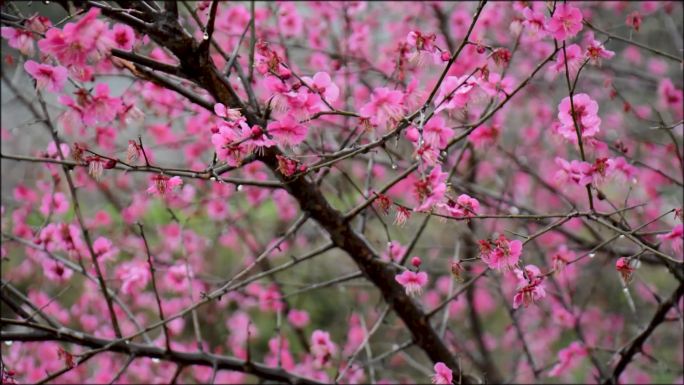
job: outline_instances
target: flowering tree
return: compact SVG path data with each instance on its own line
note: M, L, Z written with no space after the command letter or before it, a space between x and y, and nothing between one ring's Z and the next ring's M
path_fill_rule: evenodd
M684 307L682 95L682 4L675 2L506 2L486 3L241 2L67 1L22 3L9 1L2 4L2 191L1 374L3 383L253 382L320 383L448 383L583 381L607 383L682 381Z

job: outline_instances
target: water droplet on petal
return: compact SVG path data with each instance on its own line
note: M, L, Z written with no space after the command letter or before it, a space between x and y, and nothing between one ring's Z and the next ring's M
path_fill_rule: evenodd
M391 166L392 169L395 170L396 170L398 166L394 163L392 163Z
M208 40L209 38L209 36L207 32L205 32L203 36L203 40Z
M216 181L216 178L212 176L211 178L210 176L210 180L212 181Z
M590 258L594 258L596 255L596 253L590 253L589 256Z
M237 192L238 191L242 191L243 189L243 185L238 184L236 187Z
M152 358L152 362L156 364L160 362L159 358Z

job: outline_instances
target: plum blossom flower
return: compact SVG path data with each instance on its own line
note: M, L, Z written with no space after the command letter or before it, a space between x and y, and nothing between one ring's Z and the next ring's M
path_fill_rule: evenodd
M100 123L101 124L106 124L113 121L123 106L120 98L110 97L109 94L110 90L108 84L104 83L98 83L94 88L94 94L91 96L82 92L80 98L88 101L83 105L82 116L83 122L88 125Z
M336 345L331 341L329 333L321 330L316 330L312 333L311 340L311 346L310 350L315 359L315 363L320 367L326 364L335 353L337 349Z
M116 277L122 281L121 292L127 295L138 295L147 285L150 278L150 273L148 268L145 263L141 262L132 261L121 264L117 268L116 273Z
M331 78L329 74L325 72L317 72L312 79L308 77L303 77L302 80L312 89L323 97L327 102L331 103L336 101L339 95L339 90L338 86L333 83Z
M381 259L386 261L390 261L399 262L405 253L408 247L402 245L397 241L395 240L388 243L388 249L381 254Z
M299 144L305 140L308 133L307 127L300 124L292 115L288 114L279 120L269 123L267 127L268 133L273 136L275 142L284 146L293 146Z
M516 269L515 272L519 282L517 290L513 300L513 308L516 309L522 305L526 307L542 298L546 295L543 283L544 279L538 267L534 265L526 265L524 273L521 269Z
M9 46L18 50L23 54L27 56L33 56L34 53L33 36L32 32L23 29L8 27L1 27L1 35L3 38L8 40L8 44Z
M447 76L442 83L435 99L435 105L438 106L435 111L436 113L444 109L448 109L463 108L467 103L476 83L475 79L470 78L466 75L460 77L452 76Z
M556 157L555 162L559 169L554 176L558 184L564 184L570 181L574 182L576 184L583 186L591 183L593 178L589 175L592 165L586 162L576 160L568 161L559 157Z
M450 214L456 217L471 217L477 214L480 206L478 199L473 198L466 194L461 194L456 200L455 202L451 200L447 203L448 210Z
M453 374L451 370L442 362L437 362L433 368L435 372L431 380L433 384L451 384L453 380Z
M446 192L446 181L448 177L448 173L442 172L441 167L438 166L433 168L429 175L425 178L415 182L414 185L414 194L418 201L422 202L415 210L419 212L428 211L435 205L441 202Z
M112 260L115 258L119 251L113 244L110 240L104 237L98 237L93 243L93 250L95 253L97 258L102 261Z
M401 91L393 90L385 87L381 87L373 90L371 97L371 101L365 104L360 110L360 114L364 117L368 118L374 126L384 126L389 121L397 121L401 118L404 111L403 102L404 95Z
M587 349L578 341L573 342L567 347L559 351L558 356L559 361L549 372L549 377L557 377L563 375L577 366L582 358L588 355Z
M480 240L480 257L490 268L502 271L507 271L514 267L517 264L522 252L522 242L518 240L509 241L504 235L500 235L499 238L493 241L489 240Z
M133 28L127 25L123 24L116 24L110 33L110 38L112 41L115 48L125 51L131 51L135 43L135 34Z
M546 23L545 17L543 13L530 7L526 7L523 11L524 20L522 24L527 30L531 32L532 36L537 37L542 37L545 32L544 27Z
M153 195L161 196L165 196L169 193L178 190L183 183L181 178L177 176L171 177L167 176L163 174L155 174L150 179L150 184L146 192Z
M623 257L620 257L616 262L615 268L621 276L624 282L626 283L630 282L632 275L636 268L632 266L631 259Z
M557 5L552 18L548 22L545 29L550 33L553 38L557 40L563 40L573 37L583 29L582 20L582 12L577 8L566 3L562 3Z
M670 108L679 119L684 115L684 92L680 89L676 88L669 78L665 78L660 83L657 91L659 98L659 103L665 108Z
M566 62L571 78L575 77L584 60L586 55L583 52L581 47L576 44L572 44L566 47L565 51L560 51L553 66L551 66L552 74L552 78L556 74L565 72L566 68Z
M601 119L598 116L598 103L586 94L582 93L573 96L571 105L570 96L566 97L560 102L559 107L558 118L561 124L558 132L567 139L571 139L574 134L575 140L577 136L575 128L575 121L581 133L582 138L595 136L600 130ZM572 108L574 104L574 121Z
M52 66L45 64L38 63L32 60L28 60L24 65L25 70L36 80L38 89L45 89L56 93L62 90L67 79L67 68L60 66Z
M48 193L43 196L42 203L40 207L40 213L47 217L50 213L58 215L66 213L69 208L69 204L68 200L64 194L60 192Z
M288 314L288 320L293 327L301 329L305 327L309 324L310 320L309 313L304 310L291 309Z
M218 103L214 105L214 111L217 116L228 119L228 120L233 121L239 120L242 116L239 109L235 109L226 107L223 103Z
M53 55L64 65L73 65L77 67L82 67L86 64L86 60L90 57L94 58L99 56L99 51L106 51L112 44L111 40L107 33L107 24L97 18L100 13L99 8L91 8L78 22L65 24L63 29L51 28L46 32L44 39L38 41L38 46L42 52Z
M395 276L395 280L403 286L407 295L412 296L420 295L422 293L423 287L427 284L428 280L428 276L426 272L415 272L407 270L402 273Z
M676 253L681 255L683 250L684 236L684 227L681 223L676 225L675 225L671 232L657 236L665 242L669 244L671 249Z
M45 275L45 277L52 281L59 282L69 281L74 272L71 269L67 268L60 262L50 259L45 259L42 264L43 270L42 270Z
M590 61L594 65L600 66L602 59L610 59L615 56L615 52L606 49L603 44L599 41L594 39L592 33L591 36L588 40L588 45L586 49L586 56Z
M413 30L408 33L406 41L409 47L415 48L415 50L409 54L409 62L414 63L421 66L427 59L432 58L434 62L440 59L436 45L435 47L436 36L434 33L430 34L424 34L417 30Z
M241 165L243 159L252 152L252 146L247 142L251 135L251 130L245 121L240 121L235 124L231 125L220 123L218 127L218 132L213 134L211 139L216 151L218 159L226 161L227 164L234 167Z
M632 27L637 32L638 32L642 23L642 16L640 12L638 11L634 11L628 15L625 22L628 26Z

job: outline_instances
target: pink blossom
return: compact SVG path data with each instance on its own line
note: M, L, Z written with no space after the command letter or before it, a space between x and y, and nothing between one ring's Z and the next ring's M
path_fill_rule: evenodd
M40 212L46 217L51 214L54 215L60 215L66 213L69 208L69 202L64 194L60 192L56 192L54 193L48 193L43 196L42 202L40 208Z
M62 283L69 280L73 274L73 271L65 266L60 262L50 259L46 258L42 264L42 271L49 280Z
M32 60L28 60L24 65L25 70L34 78L36 79L38 89L43 89L45 88L49 91L57 93L57 92L61 92L67 79L67 69L61 66L53 66L38 63Z
M402 116L404 112L403 101L403 95L401 91L393 90L385 87L381 87L373 90L371 97L371 101L365 104L360 110L360 114L364 117L369 118L374 126L383 126L390 121L398 121Z
M307 127L299 124L293 116L288 114L279 120L269 123L267 129L268 134L272 135L275 141L279 144L285 146L293 146L301 143L306 139L308 132Z
M574 114L575 118L573 122L572 107L569 96L564 98L559 105L558 118L562 125L559 130L560 134L567 139L571 139L573 134L577 138L575 127L576 122L581 134L582 138L595 136L600 130L601 119L598 116L598 103L590 98L587 94L581 93L573 96Z
M235 109L226 107L223 103L218 103L214 105L214 112L219 116L227 119L233 121L239 120L242 116L239 109Z
M399 262L403 256L407 249L407 247L402 245L399 241L394 240L388 243L388 247L386 251L382 253L381 257L383 260L390 261Z
M628 15L625 22L628 26L632 27L636 32L638 32L642 23L642 17L639 11L634 11Z
M159 196L164 196L179 189L183 182L181 178L177 176L171 177L167 176L163 174L157 174L150 177L150 184L146 193Z
M669 78L665 78L660 83L658 87L658 95L661 106L671 109L677 117L681 119L684 114L684 92L680 89L676 88Z
M218 159L226 161L229 166L239 166L244 158L250 154L252 150L252 146L247 141L251 136L251 128L243 121L239 121L236 126L232 126L225 124L219 124L219 132L212 135L211 139L216 151Z
M311 340L311 347L310 349L312 354L315 358L316 363L320 367L324 365L329 362L329 361L335 353L337 349L336 345L331 341L329 333L321 330L316 330L312 333Z
M434 365L433 369L434 369L435 373L432 378L432 384L451 384L453 380L452 370L447 367L443 362L439 362Z
M83 108L83 113L82 117L85 124L90 125L98 123L102 124L106 124L114 120L116 116L122 108L122 103L120 98L109 97L109 86L105 83L98 83L94 88L94 94L92 97L88 97L88 102Z
M278 21L278 26L282 34L286 37L300 36L303 30L304 22L301 16L297 12L294 3L289 3L285 2L280 4L280 7Z
M559 168L555 175L556 181L560 184L565 184L570 181L579 185L584 186L592 182L591 171L592 165L588 163L577 160L568 161L559 157L554 160L556 164Z
M518 240L509 241L504 235L500 235L499 238L493 241L483 240L479 241L480 245L480 257L490 268L502 271L507 271L514 267L518 263L522 250L522 242Z
M462 217L471 217L477 215L480 205L477 199L473 198L466 194L462 194L457 198L456 202L451 201L447 204L448 210L452 216L461 218Z
M127 295L137 295L142 292L149 282L150 274L148 266L143 262L130 261L123 263L116 268L116 275L117 279L121 280L121 292Z
M317 72L313 77L313 79L306 77L302 78L306 83L310 87L317 93L321 95L326 101L330 103L335 102L338 98L340 92L338 87L332 81L330 75L326 72Z
M111 31L110 39L111 39L113 43L115 48L125 51L131 51L135 43L135 34L133 28L127 25L123 24L116 24Z
M565 374L577 366L582 358L588 355L587 349L579 342L575 341L565 348L560 350L558 354L558 358L559 362L549 371L549 377L557 377Z
M414 194L417 200L422 203L414 210L421 212L422 211L428 211L435 205L441 203L446 191L446 181L448 177L448 173L442 172L441 167L438 166L433 168L429 175L425 178L417 181L414 184Z
M63 65L74 65L78 67L84 66L89 57L98 57L98 51L103 51L111 46L111 41L106 33L107 29L107 25L102 21L97 19L100 12L99 8L93 7L78 22L65 24L62 30L56 28L52 28L47 31L44 39L38 41L38 45L41 51L55 56Z
M566 3L558 3L553 16L546 25L546 29L555 40L564 40L568 38L571 38L578 34L583 28L582 21L583 18L582 13L579 9Z
M684 226L680 223L673 227L672 231L668 233L664 234L658 236L663 242L668 243L671 249L680 256L683 250L684 236Z
M592 37L589 41L586 51L586 55L590 60L592 64L600 66L602 59L610 59L615 56L615 52L606 49L602 43Z
M534 265L526 265L524 274L521 269L516 269L515 273L518 279L518 287L513 300L513 308L516 309L521 305L527 307L531 304L536 302L540 299L545 297L546 295L543 283L544 278L541 273L538 267Z
M455 133L451 128L447 127L446 122L442 116L435 116L426 123L423 128L423 138L424 142L441 150L445 148Z
M288 321L295 327L301 329L307 326L310 322L310 318L308 313L304 310L291 309L288 314Z
M416 296L421 294L424 286L428 283L428 276L426 272L415 272L407 270L402 273L395 276L396 281L401 284L404 288L407 295L412 296Z
M33 33L29 31L23 29L8 27L1 27L1 36L8 40L8 44L9 46L18 50L23 54L27 56L33 56L34 52L33 37Z
M464 107L470 98L470 94L473 90L476 83L474 79L465 75L461 77L451 76L447 76L442 83L435 99L435 105L438 106L434 112L438 112L444 109L448 109L449 110Z
M567 62L567 68L569 71L571 80L576 77L579 69L584 61L586 56L579 45L575 44L572 44L566 47L565 51L561 50L556 56L556 60L552 68L553 73L557 74L566 72L566 60Z
M523 11L524 20L523 25L527 30L531 31L533 36L538 37L542 37L545 32L544 27L546 23L545 15L541 12L530 7L526 7Z
M482 148L496 144L501 132L501 128L497 123L493 123L490 125L481 125L471 132L472 133L468 136L468 140L475 145L476 148Z
M119 251L113 244L110 240L104 237L98 237L93 243L93 250L99 260L104 261L114 260Z

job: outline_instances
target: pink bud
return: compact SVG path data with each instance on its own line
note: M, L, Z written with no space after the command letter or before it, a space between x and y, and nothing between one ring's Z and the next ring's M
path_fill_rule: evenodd
M446 51L442 51L441 54L441 60L445 62L449 61L450 59L450 53Z
M256 125L252 127L251 131L251 135L253 138L257 138L261 136L263 132L262 128L258 125Z
M422 262L420 258L416 256L413 256L411 260L411 265L412 265L417 268L419 268Z
M406 135L406 139L414 143L418 141L419 137L419 133L416 127L411 127L407 130Z

